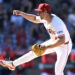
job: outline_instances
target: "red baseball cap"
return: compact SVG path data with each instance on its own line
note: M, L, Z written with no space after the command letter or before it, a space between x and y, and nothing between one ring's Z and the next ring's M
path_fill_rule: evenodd
M46 3L42 3L42 5L41 3L37 9L34 10L37 11L51 11L51 6L50 5Z

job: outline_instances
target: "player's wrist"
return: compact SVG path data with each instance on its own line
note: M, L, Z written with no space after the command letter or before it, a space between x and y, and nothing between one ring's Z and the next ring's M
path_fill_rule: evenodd
M24 14L24 13L20 11L19 14L21 16L25 15Z
M40 45L40 48L46 49L47 47L44 45Z
M25 16L25 13L23 12L18 13L21 15L19 16Z

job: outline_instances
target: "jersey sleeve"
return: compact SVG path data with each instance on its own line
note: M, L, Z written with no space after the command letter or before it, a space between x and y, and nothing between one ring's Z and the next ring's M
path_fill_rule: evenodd
M57 38L59 36L65 35L64 34L64 27L62 23L60 21L59 23L57 22L55 26L54 25L55 29Z
M41 16L36 16L36 20L39 20L41 24L42 23L43 23L40 17Z

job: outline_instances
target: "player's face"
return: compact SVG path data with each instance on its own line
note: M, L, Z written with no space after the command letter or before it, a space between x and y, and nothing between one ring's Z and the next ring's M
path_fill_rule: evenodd
M44 17L44 12L40 11L38 12L41 19L45 18Z

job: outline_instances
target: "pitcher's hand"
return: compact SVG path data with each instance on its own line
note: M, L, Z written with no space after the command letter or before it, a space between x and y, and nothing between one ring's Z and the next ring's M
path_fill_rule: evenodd
M21 15L21 11L17 10L13 10L13 14L16 15Z

